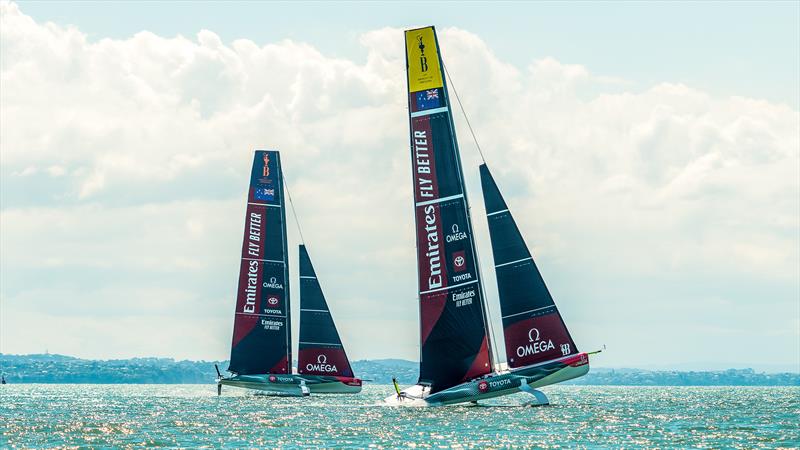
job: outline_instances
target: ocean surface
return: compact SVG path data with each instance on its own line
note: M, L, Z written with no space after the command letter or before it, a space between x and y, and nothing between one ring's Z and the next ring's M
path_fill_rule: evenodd
M380 404L380 400L393 392L391 386L368 385L361 395L320 395L304 398L280 398L249 394L228 386L218 398L215 385L0 385L0 448L73 446L90 447L141 446L193 447L308 447L445 448L526 447L549 448L600 447L799 448L800 444L800 387L635 387L557 386L543 388L553 405L535 408L523 406L527 400L522 393L485 402L487 406L456 406L432 408L387 407Z

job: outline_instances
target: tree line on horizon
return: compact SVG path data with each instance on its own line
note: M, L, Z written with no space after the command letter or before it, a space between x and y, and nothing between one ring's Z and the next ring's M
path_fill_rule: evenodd
M177 361L171 358L142 358L99 360L90 360L61 355L42 354L34 355L12 355L0 354L0 369L8 383L56 383L117 384L213 384L216 377L215 364L222 370L227 369L227 361ZM667 386L800 386L800 373L759 373L751 369L731 369L720 371L654 371L631 369L593 369L587 376L565 383L575 385ZM402 384L415 384L418 376L418 362L398 359L360 360L352 363L356 375L375 384L389 384L394 376Z

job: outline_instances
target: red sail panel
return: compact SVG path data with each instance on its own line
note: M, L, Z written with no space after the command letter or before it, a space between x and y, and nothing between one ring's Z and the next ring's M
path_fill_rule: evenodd
M511 323L504 329L507 358L510 367L522 367L566 356L578 352L558 313L551 313L543 316L528 318Z
M306 375L321 375L350 377L354 376L347 356L342 348L327 348L319 347L306 347L299 350L298 369L298 373Z
M419 292L433 291L447 287L448 283L444 233L442 231L442 212L438 204L430 204L422 206L418 206L416 211L418 244L417 248L419 265Z
M285 214L282 202L283 194L281 169L278 152L273 151L256 151L252 171L245 218L244 236L241 255L231 352L230 371L240 374L290 374L289 360L291 361L288 276L286 244Z
M492 367L486 320L469 211L446 85L443 78L442 64L433 27L406 31L410 136L414 191L420 308L420 383L431 386L431 392L440 391L490 372Z

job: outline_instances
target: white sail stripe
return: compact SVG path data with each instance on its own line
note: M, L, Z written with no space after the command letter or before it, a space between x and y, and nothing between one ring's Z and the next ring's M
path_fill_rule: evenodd
M300 311L320 312L329 313L329 311L328 310L314 309L301 308Z
M285 318L287 317L284 315L261 314L252 313L238 312L237 312L234 314L241 315L253 316L264 317Z
M424 291L419 292L419 294L423 294L440 291L448 289L455 288L472 284L476 283L480 280L475 280L451 286L447 286L440 288Z
M285 264L285 262L284 261L276 260L272 260L253 258L242 258L243 260L254 261L266 262L273 263L281 264Z
M461 198L463 198L464 194L458 194L452 196L444 197L430 200L419 202L416 203L416 206L423 206L431 204L439 203L445 201Z
M502 316L502 320L503 319L520 315L531 313L542 310L551 308L555 308L555 305L549 305L551 306L542 307L521 312L504 316Z
M302 278L309 279L317 279L317 277L313 276L301 276L298 278L304 279Z
M496 211L491 213L487 213L487 216L490 216L502 213L508 211L508 209L502 209L504 210Z
M514 368L510 368L510 372L512 373L523 370L552 363L558 361L572 357L581 353L578 351L574 351L576 352L556 358L525 366L522 366Z
M312 342L308 342L300 341L299 344L316 345L336 346L342 346L342 344L330 343L324 343Z
M280 208L281 206L281 204L273 204L254 202L248 202L249 205L253 205L264 206Z
M528 257L514 261L504 263L496 265L495 264L495 268L517 263L532 259L532 257Z
M445 107L436 108L432 109L413 112L410 113L411 118L416 117L425 116L437 113L444 112L448 112L449 108L445 106Z

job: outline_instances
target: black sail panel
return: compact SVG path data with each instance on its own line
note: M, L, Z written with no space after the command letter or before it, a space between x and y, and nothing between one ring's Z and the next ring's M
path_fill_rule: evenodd
M470 218L457 143L453 125L441 58L434 28L427 27L405 32L407 58L409 115L416 225L421 330L420 383L430 386L433 393L491 372L492 367L487 323Z
M305 246L301 244L299 248L300 274L300 336L298 362L298 373L308 375L326 375L346 377L353 377L354 375L316 274Z
M483 163L480 167L481 181L487 215L495 265L508 363L510 367L517 368L577 353L577 349L550 294L525 242L487 166Z
M251 173L244 232L229 370L239 374L290 374L291 348L289 310L288 263L286 242L285 213L283 206L283 181L278 151L260 151L256 151Z

